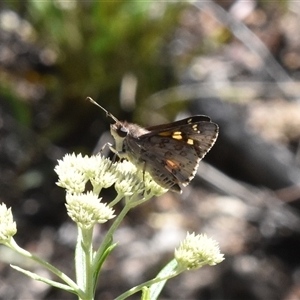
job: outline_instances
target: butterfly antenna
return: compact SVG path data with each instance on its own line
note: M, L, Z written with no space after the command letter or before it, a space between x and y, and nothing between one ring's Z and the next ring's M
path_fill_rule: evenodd
M115 117L103 107L95 101L90 97L87 97L86 100L92 103L97 106L101 109L107 114L105 115L111 117L114 121L118 122L119 120Z

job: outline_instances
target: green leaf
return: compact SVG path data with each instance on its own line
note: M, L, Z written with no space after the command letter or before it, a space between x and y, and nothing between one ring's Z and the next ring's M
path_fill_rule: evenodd
M169 276L171 277L174 273L177 267L177 261L174 259L173 259L160 271L156 277L157 278L167 277ZM162 281L161 281L150 286L150 296L149 300L156 300L160 294L167 281L167 279Z
M103 254L98 261L94 262L95 265L94 266L95 268L94 269L95 271L93 275L94 280L93 284L94 288L94 292L95 290L97 285L97 281L101 270L101 268L104 262L108 256L117 245L117 243L115 243L110 245L106 248L106 249Z
M43 282L49 285L54 287L59 288L68 292L74 293L74 294L78 295L77 291L70 287L70 286L54 281L44 277L42 277L34 273L17 266L13 265L10 265L12 268L22 273L35 280Z

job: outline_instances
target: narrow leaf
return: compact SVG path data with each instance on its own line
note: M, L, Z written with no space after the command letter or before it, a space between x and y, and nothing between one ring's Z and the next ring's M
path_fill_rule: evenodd
M157 278L159 278L171 276L173 275L175 270L176 270L177 264L176 260L174 259L173 259L160 271L156 277ZM150 286L150 300L156 300L159 296L161 292L167 281L167 279L162 281L161 281Z
M98 261L94 261L93 264L94 264L93 269L95 270L93 276L94 280L93 285L94 283L94 291L97 285L97 282L101 269L102 266L107 257L117 245L117 243L114 244L112 244L107 247L103 254Z
M74 293L74 294L78 295L77 291L70 287L70 286L54 281L44 277L42 277L34 273L19 267L14 265L10 265L12 268L22 273L35 280L43 282L49 285L54 287L59 288L68 292Z

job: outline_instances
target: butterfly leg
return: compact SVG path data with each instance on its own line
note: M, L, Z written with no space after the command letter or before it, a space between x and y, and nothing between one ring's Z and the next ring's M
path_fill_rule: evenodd
M128 155L125 153L127 152L119 151L116 149L110 144L109 146L109 150L110 149L113 154L114 152L114 161L117 155L121 160L123 159L127 159L128 161Z
M99 153L103 154L101 153L106 149L104 148L109 147L110 150L112 146L112 144L108 142L106 142L101 148L99 152Z
M143 174L143 182L145 182L145 177L146 167L146 163L144 160L143 165L143 170L142 168Z
M111 166L115 161L116 155L114 151L112 151L113 147L112 149L112 144L108 142L106 142L101 148L98 153L102 154L102 153L105 149L106 147L110 147L109 148L114 154L113 158L111 162Z
M144 195L146 190L145 179L146 165L146 161L143 161L143 166L142 171L143 177L142 175L143 180L144 190L142 194L142 196L146 196Z
M117 156L121 158L125 157L121 154L124 152L118 152L113 146L110 142L106 142L101 148L98 153L102 154L102 153L105 149L106 148L108 147L113 154L114 154L113 161L114 163L116 159L116 155Z
M118 157L122 158L122 157L118 151L111 145L113 144L107 143L111 152L113 153L112 163L114 163L116 160L117 155Z

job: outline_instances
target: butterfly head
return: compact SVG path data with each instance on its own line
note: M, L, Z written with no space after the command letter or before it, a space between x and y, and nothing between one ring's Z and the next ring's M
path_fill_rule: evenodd
M117 121L116 123L112 124L111 123L110 130L111 134L113 137L115 141L115 149L119 152L123 150L123 143L128 134L129 133L128 128L126 128L123 122Z

